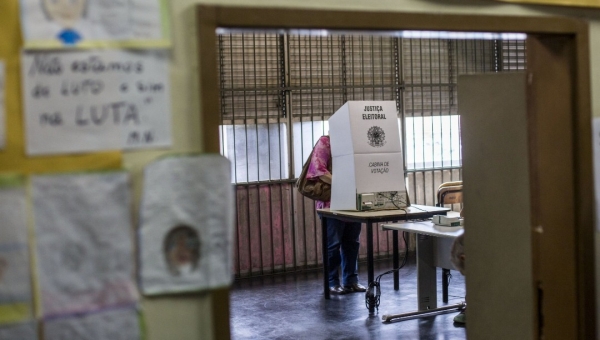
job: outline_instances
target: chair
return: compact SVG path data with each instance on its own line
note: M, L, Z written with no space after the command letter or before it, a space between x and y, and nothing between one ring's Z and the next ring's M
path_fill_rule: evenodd
M441 207L447 204L457 204L463 202L462 187L462 181L454 181L452 182L447 182L443 183L438 187L437 196L437 202L436 206ZM448 289L450 277L451 277L449 269L442 269L442 282L443 302L446 303L448 302ZM461 208L460 216L462 216L462 210Z
M455 181L451 182L447 182L443 183L438 187L437 198L437 206L443 206L446 204L455 204L463 202L462 193L462 181Z

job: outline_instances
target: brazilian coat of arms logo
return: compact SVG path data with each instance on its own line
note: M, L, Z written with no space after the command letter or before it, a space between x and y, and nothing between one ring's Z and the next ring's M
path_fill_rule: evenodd
M373 126L368 130L367 135L369 142L368 142L370 146L375 147L381 147L385 145L386 143L384 130L381 127L377 126Z

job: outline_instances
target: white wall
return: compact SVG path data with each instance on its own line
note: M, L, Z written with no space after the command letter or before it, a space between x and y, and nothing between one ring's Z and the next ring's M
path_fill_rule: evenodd
M522 15L537 16L566 16L590 20L590 34L592 70L592 98L597 98L592 104L594 116L600 116L600 10L571 9L555 6L526 6L500 3L482 0L382 0L378 1L366 0L280 0L276 1L262 0L224 0L218 1L196 0L170 0L173 44L171 70L172 103L174 147L168 152L202 151L201 143L199 111L195 25L193 8L195 4L204 4L267 7L285 7L336 10L419 12L518 16ZM192 295L183 297L144 299L143 304L149 340L176 339L214 339L212 327L211 303L209 295ZM155 151L129 152L124 157L125 166L134 173L134 187L138 203L141 189L141 171L144 165L164 152ZM597 246L600 246L600 236L597 236ZM201 53L216 53L212 50Z

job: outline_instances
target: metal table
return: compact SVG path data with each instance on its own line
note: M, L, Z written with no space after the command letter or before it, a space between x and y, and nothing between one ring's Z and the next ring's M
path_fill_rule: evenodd
M450 259L451 247L454 239L463 233L463 227L450 227L436 226L430 221L408 221L391 224L384 224L380 227L384 230L390 230L394 232L402 231L417 234L417 280L418 312L414 312L395 315L394 319L404 316L415 316L421 314L430 314L437 309L437 291L436 268L453 269ZM460 308L464 307L464 303L440 308L439 310L446 310ZM398 257L398 249L394 247L394 257ZM395 290L397 283L397 279L395 274L394 280ZM384 316L384 321L391 321L389 317Z
M368 275L368 284L374 281L373 256L373 223L396 221L415 219L423 219L430 218L434 215L445 215L450 209L450 208L419 205L412 205L404 210L397 209L393 210L367 211L340 211L327 209L317 209L317 212L321 219L322 233L323 278L324 282L324 293L325 299L330 299L329 284L328 280L327 239L326 220L330 218L338 219L344 221L365 223L367 230L367 253ZM397 231L394 231L393 244L397 250L398 246ZM369 314L374 314L374 303L370 303ZM394 260L394 267L399 265L397 256Z

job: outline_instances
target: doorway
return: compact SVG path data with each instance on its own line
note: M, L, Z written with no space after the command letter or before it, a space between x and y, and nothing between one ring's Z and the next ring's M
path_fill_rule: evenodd
M536 307L530 332L536 337L543 335L545 339L595 339L595 292L593 253L593 189L591 155L588 42L587 26L579 21L558 18L494 17L448 15L442 20L438 15L393 13L295 10L260 8L198 6L197 11L202 120L204 149L208 152L219 152L219 134L220 116L206 114L220 111L218 65L216 53L211 53L217 44L215 32L217 28L323 29L385 31L412 30L499 32L522 32L528 34L527 47L528 54L527 61L528 83L527 90L528 139L531 191L533 287L538 293L533 301L521 302ZM227 304L215 304L216 333L228 337L229 331ZM469 325L467 335L476 339L485 325ZM228 299L227 290L214 293L213 299ZM572 313L566 317L562 310L566 305ZM559 253L554 250L558 247L564 251ZM545 72L549 68L555 72Z

